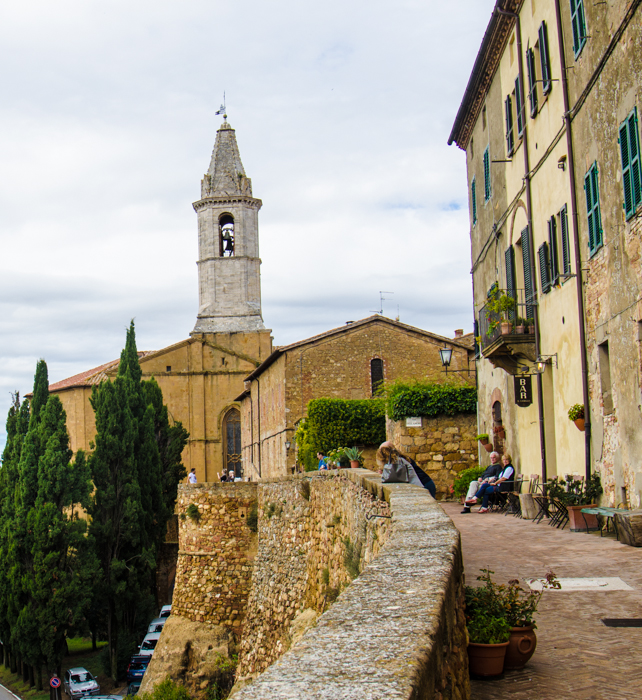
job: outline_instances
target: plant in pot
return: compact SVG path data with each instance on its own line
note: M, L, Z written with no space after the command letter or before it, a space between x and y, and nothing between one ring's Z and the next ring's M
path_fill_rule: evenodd
M518 334L523 334L525 333L526 323L526 319L522 318L523 317L518 317L516 320L515 331Z
M350 461L350 466L353 468L359 468L361 463L362 451L359 451L355 446L350 448L345 448L344 453L345 457Z
M342 447L338 447L333 450L330 450L327 455L327 462L329 467L334 468L340 468L347 467L349 462L348 458L346 454L346 448Z
M505 655L510 636L510 627L503 614L503 606L494 586L475 587L465 586L466 622L469 640L468 644L469 670L471 674L486 677L499 676L503 672Z
M480 434L475 438L483 445L485 445L489 443L489 434Z
M487 305L487 312L488 310L487 320L490 321L489 328L493 325L493 333L499 325L502 334L509 334L512 330L512 319L516 318L516 300L508 295L503 291L499 296L489 301Z
M528 334L534 334L535 332L534 317L530 317L526 319L526 325L528 332Z
M571 531L578 532L600 529L596 514L585 514L581 512L583 508L596 507L600 496L603 492L599 473L593 473L588 480L576 479L566 480L557 478L548 483L547 493L551 496L558 499L566 506L569 517L569 524Z
M580 431L585 431L585 412L584 405L578 403L570 407L568 414L570 420L574 422L577 427Z

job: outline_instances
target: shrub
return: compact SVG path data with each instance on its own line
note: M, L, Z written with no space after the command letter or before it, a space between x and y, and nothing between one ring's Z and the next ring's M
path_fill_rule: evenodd
M471 642L482 644L498 644L507 642L510 637L510 626L505 618L497 617L493 617L486 614L479 614L470 620L467 625L468 630Z
M475 466L461 471L454 481L453 490L454 496L458 498L465 495L468 490L470 482L478 479L482 475L485 470L485 468L481 466Z
M198 523L200 520L201 514L196 504L192 503L187 507L186 512L187 516L195 522Z
M468 385L438 384L427 381L420 381L406 382L400 381L386 386L385 390L387 414L393 420L398 421L410 416L434 417L439 415L472 414L476 413L477 407L477 388Z
M151 693L146 693L139 696L142 700L192 700L190 695L185 687L177 684L168 677L166 679L156 685Z
M246 523L249 529L253 532L258 532L258 506L255 500L250 506L246 520Z

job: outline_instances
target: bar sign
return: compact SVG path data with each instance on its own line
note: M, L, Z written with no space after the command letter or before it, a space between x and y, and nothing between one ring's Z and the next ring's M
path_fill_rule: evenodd
M532 384L530 375L524 376L514 376L515 404L521 407L529 407L532 403Z

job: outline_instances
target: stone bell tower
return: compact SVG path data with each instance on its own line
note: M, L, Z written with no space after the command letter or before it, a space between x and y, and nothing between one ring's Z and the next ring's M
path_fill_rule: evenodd
M218 131L208 172L204 176L201 183L201 199L193 204L198 217L199 247L198 273L199 281L199 307L196 324L191 334L265 331L261 310L260 267L258 236L258 212L263 203L252 196L251 180L246 177L241 160L234 130L225 120Z

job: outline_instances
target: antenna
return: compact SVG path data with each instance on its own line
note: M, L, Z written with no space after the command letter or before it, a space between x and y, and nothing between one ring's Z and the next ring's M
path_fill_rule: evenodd
M377 313L381 315L383 314L383 303L385 300L389 300L392 298L390 297L384 297L384 294L394 294L394 292L386 291L381 291L379 292L380 296L380 307L379 311L371 310L373 313Z
M219 109L215 114L216 115L223 115L224 119L227 119L226 106L226 102L225 91L223 101Z

